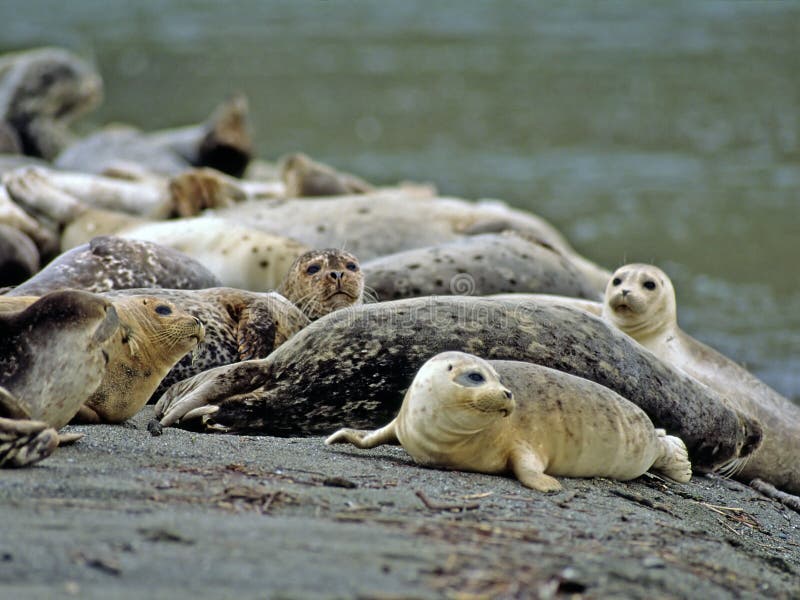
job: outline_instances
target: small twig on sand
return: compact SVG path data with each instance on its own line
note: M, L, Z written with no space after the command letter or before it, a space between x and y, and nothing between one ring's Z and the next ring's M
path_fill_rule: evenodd
M656 502L638 494L626 492L621 490L613 490L612 488L611 493L623 498L637 503L649 508L661 511L677 518L681 518L671 511L667 505Z
M429 499L425 493L421 490L416 490L415 495L422 501L427 509L441 511L455 511L462 512L467 510L471 510L479 508L480 504L476 502L460 504L447 504L435 502Z
M797 512L800 512L800 497L780 491L772 485L760 479L754 479L749 484L751 487L760 493L772 499L776 500Z

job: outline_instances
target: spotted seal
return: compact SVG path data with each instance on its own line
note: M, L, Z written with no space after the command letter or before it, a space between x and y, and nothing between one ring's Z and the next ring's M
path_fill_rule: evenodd
M365 181L353 175L342 173L327 165L314 161L306 155L301 153L296 153L286 156L281 160L280 171L281 179L284 185L286 197L290 198L316 196L330 196L367 193L374 191L374 187Z
M97 295L75 290L64 290L47 294L20 311L0 313L0 387L4 388L4 393L0 399L0 417L45 421L49 426L57 429L68 423L83 403L101 382L109 356L107 349L119 326L118 316L111 302Z
M88 243L61 254L36 275L7 294L12 295L41 295L49 291L66 288L76 288L94 292L137 287L155 287L187 289L219 286L219 282L208 269L189 257L170 248L138 240L128 240L112 236L99 236Z
M576 264L547 244L528 239L510 230L500 234L481 234L424 248L412 249L364 262L363 269L366 275L366 285L382 300L445 294L468 295L486 295L507 292L532 292L558 294L598 301L602 297L603 289L598 288L593 277L584 273Z
M563 487L553 476L582 477L600 476L620 480L631 480L651 469L677 482L688 482L692 476L686 448L682 440L654 427L651 421L640 408L610 390L590 381L534 364L509 361L488 362L475 356L459 352L444 352L428 360L417 373L404 397L399 413L388 425L374 431L341 429L326 439L326 444L349 442L360 448L371 448L382 444L398 442L420 464L487 473L513 472L523 485L544 492L559 491Z
M131 289L108 292L103 295L116 303L121 299L145 295L171 304L201 321L205 327L204 341L192 354L184 357L170 370L154 393L159 394L172 384L211 368L240 361L265 357L308 324L309 320L297 307L277 293L258 293L232 288L216 287L198 290L152 289Z
M518 303L473 297L441 296L361 305L333 312L313 322L263 360L246 361L208 371L172 386L156 404L156 413L164 427L180 422L214 431L256 432L274 435L307 435L329 433L343 426L366 430L381 426L397 414L408 382L425 361L441 351L458 350L488 358L533 362L597 382L640 406L657 426L673 433L685 441L696 468L707 470L751 450L758 442L758 424L726 407L714 391L663 363L603 320L571 307L531 302Z
M25 234L17 229L0 223L0 287L17 285L34 275L40 269L40 257L38 249L33 241Z
M15 134L22 151L26 154L51 160L75 139L68 128L73 120L97 106L102 98L102 80L93 67L69 51L57 48L38 48L21 52L7 54L0 57L0 121L4 121Z
M683 332L678 325L675 292L670 278L659 268L644 264L629 264L618 269L608 283L603 308L603 317L667 363L715 390L730 407L758 421L764 430L764 439L759 448L742 460L735 460L722 471L748 482L757 477L794 493L800 493L800 408L758 379L746 370L720 353Z
M364 277L357 258L349 252L333 248L309 250L297 258L290 267L277 291L297 306L311 320L317 319L335 310L361 304L363 300L364 286Z

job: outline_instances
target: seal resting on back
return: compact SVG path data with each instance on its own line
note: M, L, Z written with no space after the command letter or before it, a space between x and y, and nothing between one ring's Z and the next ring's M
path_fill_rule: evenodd
M723 405L716 393L691 378L669 367L604 321L574 308L545 304L452 296L411 299L364 305L334 312L313 322L263 360L246 361L207 371L171 387L158 402L155 413L165 427L179 422L215 431L255 432L276 435L311 435L331 432L343 426L365 429L380 427L396 415L409 382L425 361L443 351L458 350L493 359L533 362L597 382L640 406L656 425L678 435L686 444L696 468L708 470L751 450L759 442L759 425Z
M173 249L143 241L123 239L111 236L99 236L87 244L80 246L60 255L32 278L10 291L7 295L26 296L38 296L57 289L72 288L95 292L138 287L192 289L218 286L219 282L210 271L198 262Z
M758 421L764 432L762 444L754 452L743 458L734 460L721 471L747 482L758 477L796 494L800 492L800 408L758 379L746 370L720 353L683 332L678 325L675 292L670 278L659 268L644 264L629 264L618 269L608 283L603 308L603 317L634 339L666 363L687 374L719 393L721 399L730 407Z
M444 352L427 361L415 376L404 398L398 415L387 425L374 431L342 429L327 438L326 444L349 442L362 449L398 441L416 462L426 465L487 473L513 472L523 485L544 492L560 491L563 487L553 476L582 477L600 476L626 481L652 470L678 482L688 482L692 476L686 448L681 440L653 427L652 422L640 408L608 389L589 381L533 364L509 361L488 362L475 356L459 352Z

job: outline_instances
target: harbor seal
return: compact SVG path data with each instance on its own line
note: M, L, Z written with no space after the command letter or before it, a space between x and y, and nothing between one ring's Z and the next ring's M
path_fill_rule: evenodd
M73 120L97 106L102 98L102 80L93 67L72 53L58 48L40 48L31 50L7 54L0 57L0 119L13 129L24 154L52 160L75 138L69 131L69 125Z
M19 467L27 466L43 459L50 455L59 444L59 437L57 431L42 421L35 421L27 419L11 419L0 417L0 468ZM4 390L0 387L0 396L4 395Z
M200 319L180 310L172 303L162 298L138 295L114 298L113 304L119 318L120 328L107 345L108 359L103 378L98 388L90 395L73 420L88 423L119 423L131 417L141 409L172 367L204 339L205 329Z
M277 291L299 308L311 320L315 320L335 310L361 304L363 300L364 286L364 277L357 258L348 252L332 248L309 251L299 256L290 267Z
M444 352L428 360L417 373L404 397L399 413L389 424L375 431L341 429L326 439L326 444L349 442L360 448L371 448L382 444L399 442L417 463L487 473L513 472L523 485L544 492L560 491L563 487L553 476L580 477L605 477L626 481L653 470L675 481L686 482L691 479L691 467L683 441L655 427L640 408L612 391L590 381L534 364L509 361L488 362L475 356L459 352Z
M40 265L40 255L35 243L25 234L17 229L0 223L0 287L16 285L26 280L39 271Z
M80 246L60 255L33 277L11 291L8 295L41 295L49 291L66 288L75 288L93 292L100 292L117 289L140 287L191 289L219 286L219 281L209 270L193 259L170 248L138 240L128 240L112 236L98 236L87 244Z
M330 196L367 193L374 191L374 187L365 181L353 175L342 173L327 165L314 161L303 153L296 153L284 157L281 162L280 172L285 191L285 196L291 198L317 196Z
M117 313L110 301L97 295L75 290L65 290L48 293L21 311L0 313L0 385L5 391L0 400L0 417L40 420L57 429L67 424L87 398L101 382L109 356L107 348L119 325Z
M343 426L368 430L383 425L396 415L409 381L427 359L446 350L459 350L487 358L533 362L597 382L640 406L657 427L673 432L685 441L696 468L708 470L753 449L759 434L758 424L724 406L714 391L665 364L603 320L571 307L531 302L518 303L473 297L441 296L360 305L333 312L310 324L263 360L251 360L213 369L173 385L158 401L155 411L163 426L180 423L209 430L278 435L312 435L329 433Z
M747 482L757 477L793 493L800 493L800 408L758 379L745 369L712 348L696 340L681 330L678 324L675 291L670 278L658 267L642 264L629 264L618 269L608 283L603 310L605 318L667 363L715 390L730 407L758 421L763 428L764 438L760 447L743 459L734 461L722 471Z
M121 299L146 295L172 304L181 310L199 319L205 326L205 335L203 343L197 347L193 353L182 358L163 379L153 394L156 398L172 384L212 368L244 360L264 358L309 323L308 318L293 304L277 293L257 293L233 288L218 287L197 290L153 289L132 289L107 292L103 295L116 303Z
M509 230L524 234L547 245L570 260L592 279L594 286L602 293L611 273L580 255L557 229L540 217L524 211L513 209L499 200L484 200L473 202L454 198L432 197L428 192L420 193L413 190L379 190L370 194L316 198L289 199L281 201L248 200L227 208L213 210L215 215L240 224L293 238L313 248L344 247L364 261L410 249L431 246L482 233L499 233Z
M593 278L585 274L567 257L562 255L547 244L527 239L517 233L511 231L499 234L482 234L423 248L409 250L377 258L364 263L363 268L366 275L366 284L381 301L412 297L447 294L464 295L487 295L508 292L532 292L557 294L592 300L601 300L603 291L597 287Z

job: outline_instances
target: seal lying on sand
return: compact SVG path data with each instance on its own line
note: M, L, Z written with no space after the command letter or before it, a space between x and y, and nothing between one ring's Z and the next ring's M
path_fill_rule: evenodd
M605 318L668 364L684 372L718 392L723 401L732 408L758 421L765 435L761 446L745 458L733 461L724 471L746 482L758 477L794 493L800 493L800 408L728 358L683 332L678 325L675 293L671 280L662 270L650 265L630 264L617 269L608 284L603 311Z
M115 297L113 304L117 312L121 326L107 346L108 361L101 384L88 398L74 419L80 422L96 423L100 422L117 423L124 421L136 414L145 404L169 370L185 355L203 341L205 330L200 319L178 309L171 302L152 296Z
M73 288L94 292L137 287L192 289L218 286L219 282L209 271L198 262L183 254L172 249L143 241L122 239L111 236L99 236L86 245L77 247L59 256L35 276L11 291L8 295L36 296L58 289Z
M0 416L42 421L57 429L67 424L87 398L100 385L109 357L108 350L111 338L118 331L119 322L116 311L109 300L83 291L65 290L47 294L21 311L0 313L0 386L6 391L0 398Z
M364 286L364 277L357 258L348 252L333 248L310 250L298 257L290 267L277 291L293 303L311 320L317 319L335 310L361 304L363 300Z
M373 192L373 186L356 176L339 172L329 166L314 161L304 154L298 153L284 157L281 162L280 172L284 187L286 197L332 196Z
M518 360L540 364L597 382L637 404L659 426L684 439L696 468L710 469L753 449L761 435L757 424L724 406L715 392L671 368L599 318L573 308L543 304L453 296L441 296L368 304L332 313L312 323L263 360L247 361L208 371L172 386L156 405L156 414L165 427L180 421L190 424L195 418L209 430L266 433L274 435L305 435L329 433L343 426L365 429L380 427L396 415L409 381L426 360L445 350L460 350L492 359Z
M243 95L234 95L219 106L204 124L169 130L147 133L142 132L132 127L108 127L72 144L55 159L55 166L61 169L92 173L100 173L121 163L133 163L163 175L174 175L191 166L207 166L238 177L243 174L252 154L252 144L247 125L248 103Z
M4 121L15 133L23 153L51 160L73 140L68 128L71 121L98 105L102 97L102 80L91 66L68 51L56 48L40 48L31 50L3 55L0 59L0 121Z
M327 444L349 442L363 449L397 441L420 464L487 473L513 472L523 485L544 492L559 491L562 485L551 475L573 477L598 476L621 480L633 479L652 469L675 481L688 482L692 476L686 448L681 440L653 427L652 422L640 408L610 390L592 382L534 364L506 361L489 362L462 352L444 352L427 361L416 375L404 398L398 416L387 425L375 431L340 430L325 440Z
M164 378L155 393L163 392L169 385L211 368L246 360L265 357L309 323L308 318L293 304L277 293L257 293L231 288L209 288L198 290L151 289L133 289L108 292L103 295L115 303L124 298L146 295L170 303L201 321L205 326L205 335L203 343L177 363Z
M370 260L363 265L367 285L379 299L386 300L421 296L449 294L462 295L485 295L506 292L529 292L550 293L596 300L601 298L603 290L597 287L593 271L587 275L568 258L560 254L549 245L526 239L518 234L510 231L502 234L481 234L429 247L410 250Z
M498 201L471 202L452 198L433 197L395 190L379 190L372 194L278 201L246 201L231 207L215 210L213 214L239 224L290 237L312 247L345 247L364 261L410 249L436 245L468 236L486 233L499 233L509 230L525 234L539 243L546 244L580 268L588 276L592 276L593 286L602 291L611 273L578 254L554 227L541 218L529 213L513 209Z

